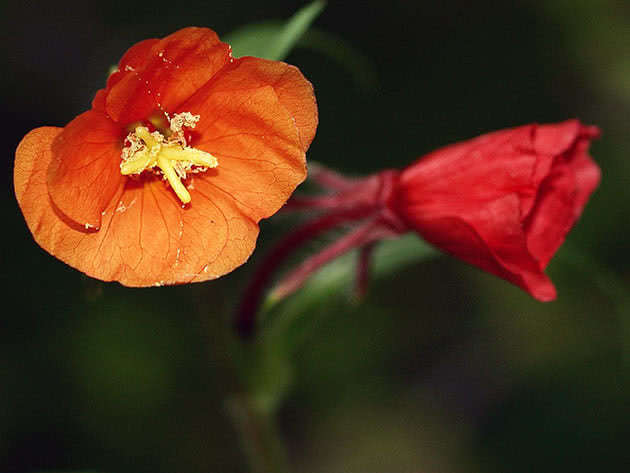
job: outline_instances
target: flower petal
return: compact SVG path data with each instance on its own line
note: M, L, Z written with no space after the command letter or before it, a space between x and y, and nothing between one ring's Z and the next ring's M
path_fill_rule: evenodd
M143 69L151 59L151 50L161 40L153 38L154 39L149 39L138 42L127 50L119 62L118 69L125 70L126 68Z
M129 181L121 197L108 209L102 230L95 235L93 241L83 240L72 253L60 258L89 275L104 280L117 280L126 286L143 286L176 284L213 279L231 271L245 262L254 249L259 227L254 222L242 215L232 200L219 193L211 194L206 199L204 184L198 183L194 201L184 209L168 186L158 178L140 183ZM77 252L85 254L80 258L76 257Z
M529 252L536 257L541 268L545 268L553 255L563 242L567 233L569 232L577 217L574 212L575 186L576 188L575 177L572 171L566 166L556 167L540 188L536 204L524 226L527 234Z
M599 182L599 170L587 153L588 143L600 133L597 128L582 125L576 119L557 124L543 125L533 124L491 133L437 150L422 158L402 172L395 207L410 226L438 247L466 261L516 284L541 301L555 298L555 289L543 271L579 215L591 193Z
M589 197L600 182L600 172L599 168L588 155L588 148L592 139L598 135L597 129L590 127L582 127L583 131L574 134L572 143L567 147L563 146L558 148L565 154L558 157L555 161L550 174L542 183L537 196L536 204L524 224L528 240L528 247L530 251L537 259L543 269L556 251L564 241L566 236L580 215Z
M583 126L579 138L575 144L575 148L572 153L572 157L571 161L576 181L576 193L574 201L574 213L577 217L582 214L583 209L592 193L598 186L601 180L601 171L599 167L588 154L588 150L591 140L600 137L600 130L594 126Z
M536 125L527 125L486 134L476 138L442 148L428 154L406 169L401 176L401 183L408 193L414 194L416 199L440 201L456 195L463 199L478 201L497 199L512 193L520 197L520 215L527 215L534 203L538 186L542 180L548 173L553 161L553 155L535 153L532 135Z
M108 115L115 121L124 125L139 120L145 119L157 110L172 111L192 95L200 88L231 60L230 46L221 42L215 32L207 28L188 27L178 31L160 40L146 40L132 47L123 57L119 65L119 70L109 77L105 105Z
M124 181L119 168L122 144L121 129L105 116L97 112L89 111L80 115L67 125L52 144L52 155L48 172L48 191L54 203L63 214L85 228L99 228L101 224L101 213L107 206Z
M578 120L573 119L568 121L553 124L535 125L534 132L534 147L536 152L556 156L568 150L574 143L579 134L581 125Z
M515 195L509 195L502 198L484 203L460 202L443 202L431 208L423 206L420 212L411 212L411 223L425 239L453 256L509 281L525 290L538 300L547 301L555 299L556 295L554 286L528 251L524 234L519 219L519 202Z
M112 88L114 84L121 80L125 75L120 73L120 71L129 71L142 69L150 59L151 48L161 40L156 39L147 39L132 46L123 56L119 62L117 70L108 76L107 88L98 90L92 102L92 109L106 114L106 101L108 90Z
M271 85L276 93L280 102L294 119L299 131L303 150L307 151L315 135L318 122L318 110L312 84L302 74L299 69L286 63L251 57L242 57L240 61L239 69L241 74L247 75L250 83L257 83L261 85Z
M243 215L231 199L202 182L196 183L195 200L184 210L170 189L158 178L143 182L130 180L104 212L102 228L97 232L85 232L70 225L56 211L47 193L46 170L52 158L52 143L63 129L57 128L39 128L29 133L21 142L16 153L15 176L15 191L30 230L38 244L47 251L71 266L93 277L107 281L116 280L127 286L145 286L182 283L212 279L228 272L245 262L255 247L259 227L251 220Z
M283 97L287 98L286 86L282 74L271 75L266 61L240 60L222 71L216 80L209 83L180 107L180 111L187 111L202 116L194 131L197 137L191 145L217 157L220 165L211 172L200 174L195 178L207 181L236 200L243 212L256 222L275 213L286 201L293 191L306 177L304 142L293 116L281 100L276 89L277 84L282 84ZM293 78L295 73L288 66L280 68ZM258 64L263 72L259 74L254 69ZM310 133L308 126L304 125L304 131Z
M52 157L52 143L57 136L63 132L63 128L53 127L42 127L30 131L21 141L16 150L14 169L14 187L18 203L29 227L37 239L36 233L41 229L46 227L46 222L42 223L42 217L45 209L52 209L47 187L47 169Z

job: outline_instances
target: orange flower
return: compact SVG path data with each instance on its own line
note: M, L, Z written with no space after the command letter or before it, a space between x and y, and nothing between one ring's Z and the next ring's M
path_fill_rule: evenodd
M105 281L116 280L127 286L145 286L205 281L228 273L246 261L255 247L259 221L276 213L306 176L305 155L317 127L317 109L312 87L297 68L283 63L248 57L233 59L229 45L222 43L211 29L185 28L163 38L145 40L128 49L115 71L108 79L106 88L97 91L90 110L80 115L63 128L39 127L26 135L17 148L14 173L15 193L29 228L40 246L57 258L88 275Z

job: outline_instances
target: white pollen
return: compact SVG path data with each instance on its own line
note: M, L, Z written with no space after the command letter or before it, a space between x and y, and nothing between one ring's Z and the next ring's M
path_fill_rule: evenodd
M136 198L135 198L127 205L125 205L122 200L120 201L116 209L116 212L122 213L128 210L135 204L136 200Z

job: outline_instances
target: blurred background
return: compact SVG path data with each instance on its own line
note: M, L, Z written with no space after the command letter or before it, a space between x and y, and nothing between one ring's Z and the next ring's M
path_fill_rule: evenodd
M603 182L548 271L558 288L558 301L542 304L503 281L444 256L402 267L373 281L366 301L353 301L345 284L335 288L332 296L301 306L299 317L309 319L309 331L291 353L291 385L280 407L280 430L296 472L626 472L630 463L630 284L628 236L630 232L630 4L611 0L486 1L486 0L330 2L287 61L299 66L316 87L321 123L308 157L351 174L366 174L385 167L401 167L438 146L493 130L533 122L552 122L574 117L601 126L604 136L592 146L592 154L603 170ZM2 204L3 240L0 273L4 308L0 317L0 471L14 473L54 470L86 470L107 473L140 472L247 472L247 465L224 401L234 387L231 356L221 335L247 280L264 250L293 222L289 217L263 223L259 247L251 262L218 281L190 286L138 290L91 280L48 255L34 243L14 198L12 180L14 150L23 135L39 125L64 125L88 107L95 91L104 85L108 70L132 43L150 37L161 37L187 25L209 26L223 36L250 22L288 18L303 3L278 0L154 2L3 2L0 10L3 54L2 90L5 199Z

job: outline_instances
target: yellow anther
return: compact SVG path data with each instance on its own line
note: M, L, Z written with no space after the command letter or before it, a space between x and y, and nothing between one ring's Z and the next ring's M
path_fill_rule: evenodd
M174 191L181 201L185 204L190 202L191 200L190 194L182 183L179 177L175 171L170 161L166 158L160 155L159 155L157 159L157 164L160 168L164 174Z
M136 128L134 132L136 136L143 140L147 147L151 149L155 146L159 146L160 143L158 141L149 131L146 127L141 126ZM160 136L159 132L155 132Z
M186 161L198 166L213 168L218 165L218 161L213 155L197 149L189 147L183 147L185 148L168 145L162 147L160 154L168 159L175 161Z
M138 174L142 172L143 170L151 168L151 163L154 158L151 155L148 149L143 149L145 150L140 151L133 155L133 157L121 163L121 174L125 175Z
M209 153L187 146L182 134L172 134L168 140L158 131L152 133L145 126L138 126L127 136L130 146L123 149L121 167L121 174L126 175L138 174L157 167L161 172L183 204L191 202L190 194L181 180L186 177L186 172L202 170L218 166L217 158Z

